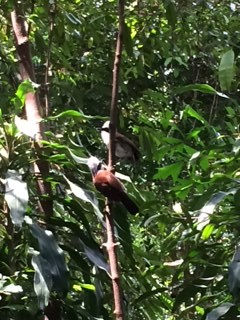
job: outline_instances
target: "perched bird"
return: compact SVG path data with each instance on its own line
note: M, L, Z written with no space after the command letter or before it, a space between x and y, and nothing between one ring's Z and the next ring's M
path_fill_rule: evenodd
M138 149L132 141L125 136L120 133L116 131L115 138L115 156L121 159L122 160L129 160L136 161L139 159L140 153ZM107 147L108 148L109 148L110 136L109 129L110 121L106 121L103 125L101 129L101 136L103 141Z
M107 197L111 200L121 202L130 213L134 215L139 212L139 208L127 194L124 189L122 184L118 178L108 170L102 169L102 165L101 161L97 158L92 156L88 160L87 164L92 174L93 183L97 190L102 193L106 197Z

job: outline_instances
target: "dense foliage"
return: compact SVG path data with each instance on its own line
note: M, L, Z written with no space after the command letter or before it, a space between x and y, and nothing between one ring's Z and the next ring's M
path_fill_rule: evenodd
M239 175L239 3L228 1L149 1L127 1L126 6L123 56L120 75L119 116L119 129L136 142L141 149L141 160L134 166L128 163L117 163L117 170L127 177L123 184L142 210L136 217L128 216L120 205L115 206L116 231L119 243L118 254L127 319L234 319L240 316L238 305L240 284L238 243L239 239L240 180ZM29 27L32 55L41 103L44 107L46 57L50 55L49 82L50 113L43 118L47 126L44 157L50 164L50 174L47 178L53 188L54 216L46 218L39 212L35 183L31 168L38 155L33 151L31 135L15 120L23 117L23 107L27 84L19 86L18 64L12 32L10 13L13 9L12 1L1 1L0 12L1 23L0 36L0 108L1 176L2 180L0 240L0 319L41 319L40 309L47 305L49 296L60 303L63 319L112 319L113 298L106 253L102 245L105 239L104 226L101 213L105 199L94 189L85 159L91 154L107 161L107 151L100 138L100 127L109 116L115 43L118 21L116 1L63 1L44 3L40 1L24 1L24 10ZM53 31L49 28L54 21Z

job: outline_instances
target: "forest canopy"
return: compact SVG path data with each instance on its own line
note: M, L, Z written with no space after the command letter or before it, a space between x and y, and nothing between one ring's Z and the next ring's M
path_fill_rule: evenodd
M139 159L132 161L116 161L116 176L124 183L124 191L140 210L136 215L130 215L120 201L112 204L123 312L123 318L132 320L229 319L239 319L240 268L239 233L240 186L239 155L239 56L240 50L239 3L228 1L204 1L142 0L134 1L96 0L55 1L43 2L38 0L14 1L1 0L0 13L0 158L1 181L0 212L0 319L35 319L63 320L88 319L113 319L114 299L108 253L106 249L105 196L94 187L87 161L93 155L108 165L108 150L101 138L101 126L110 118L117 39L119 34L119 4L124 4L122 48L116 102L117 108L116 131L125 135L139 150Z

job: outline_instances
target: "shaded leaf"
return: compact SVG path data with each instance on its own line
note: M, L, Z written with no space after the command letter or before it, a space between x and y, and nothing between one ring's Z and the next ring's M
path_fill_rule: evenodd
M52 279L52 289L56 291L61 292L65 294L68 290L68 271L65 262L63 251L58 245L51 231L42 229L28 217L24 219L29 226L34 237L38 240L40 256L39 261L41 266L43 259L47 261L50 267L49 271L51 275ZM41 272L42 275L48 275L44 268L44 273ZM43 279L48 283L49 283L49 279ZM36 263L38 262L34 260Z
M219 67L219 79L220 85L222 90L230 90L231 86L231 84L235 75L234 56L234 52L231 48L231 50L229 50L223 54Z
M125 22L124 25L123 40L125 51L126 49L127 54L131 57L133 56L133 44L131 36L131 29Z
M109 265L106 260L102 252L96 246L92 247L94 246L91 247L85 243L84 242L82 239L79 239L83 247L85 253L88 258L93 264L101 269L105 270L109 275L110 271Z
M224 303L222 304L216 308L211 311L211 312L207 314L206 320L216 320L220 318L220 317L224 315L228 312L230 308L234 306L234 304L230 303Z
M176 24L177 20L176 9L173 1L169 0L166 0L165 3L166 15L169 25L171 25L172 28L174 28Z
M228 277L228 284L230 293L233 295L234 299L239 300L240 298L240 249L239 245L236 249L232 262L229 264Z
M71 190L75 196L83 201L91 204L96 214L99 218L101 221L102 219L102 214L98 207L98 200L94 197L93 193L91 193L80 187L66 178L67 177L64 177L66 181L67 181L69 185Z

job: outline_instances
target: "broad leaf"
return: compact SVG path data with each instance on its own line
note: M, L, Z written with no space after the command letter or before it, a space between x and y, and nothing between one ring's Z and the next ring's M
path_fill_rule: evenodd
M231 308L235 305L231 303L224 303L222 304L218 307L212 310L211 312L207 314L206 320L216 320L220 319L220 317L224 316L230 309Z
M234 195L237 191L237 189L233 188L226 192L222 192L222 191L219 192L214 194L208 202L199 210L195 212L198 216L196 226L197 224L197 230L201 230L209 223L210 219L210 215L213 214L214 211L217 205L227 196L231 194L233 194Z
M233 49L229 50L223 54L219 67L219 79L220 85L222 90L230 90L233 79L235 75L234 55L234 51L232 50Z
M28 217L25 220L29 226L33 235L37 239L39 246L40 257L38 261L41 265L43 261L42 259L48 261L50 267L49 272L52 278L52 289L59 292L66 294L68 287L68 271L65 262L64 255L62 249L58 245L51 231L42 229ZM50 277L44 268L44 272L41 273L43 276ZM45 282L49 284L49 279L44 278Z
M230 293L232 294L235 300L239 301L240 297L240 247L238 246L235 253L232 261L229 265L228 278L228 284Z
M102 219L102 214L98 206L98 201L94 195L88 191L87 191L69 180L65 177L65 179L69 185L72 192L75 196L83 201L91 204L96 214L99 218L101 221Z
M29 195L28 194L27 184L23 181L22 182L22 177L17 171L13 170L8 170L6 177L5 199L7 203L9 208L12 221L16 226L21 227L24 220L24 217L28 204Z
M156 179L165 179L169 177L170 176L172 177L173 181L176 181L181 171L183 166L183 162L177 162L177 163L166 166L158 169L158 171L154 176L153 178Z
M32 265L35 271L34 278L34 290L36 294L38 299L39 309L43 310L47 305L48 305L50 292L52 288L52 283L51 266L47 260L42 257L38 254L34 253L32 259Z
M69 118L67 117L75 118L81 121L82 120L92 120L96 119L101 120L106 120L107 118L108 117L97 116L99 115L94 116L86 115L81 111L72 110L68 110L63 112L55 116L51 116L47 118L50 120L53 120L59 118Z

